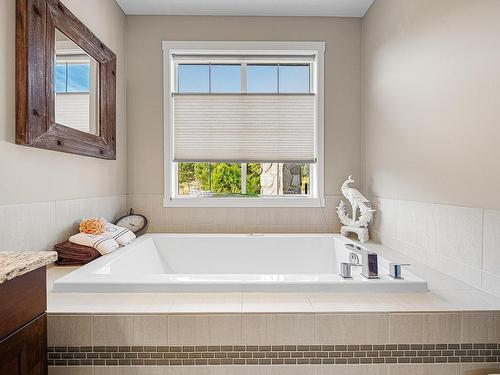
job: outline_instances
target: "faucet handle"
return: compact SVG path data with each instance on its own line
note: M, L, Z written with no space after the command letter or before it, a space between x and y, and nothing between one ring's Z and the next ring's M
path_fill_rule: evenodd
M347 279L353 278L352 277L352 267L356 267L356 266L360 267L363 265L356 263L351 263L343 262L341 263L340 264L340 272L339 274L342 278Z
M411 264L407 263L398 263L394 262L389 264L389 276L395 279L403 279L402 274L402 267L409 266L411 266Z

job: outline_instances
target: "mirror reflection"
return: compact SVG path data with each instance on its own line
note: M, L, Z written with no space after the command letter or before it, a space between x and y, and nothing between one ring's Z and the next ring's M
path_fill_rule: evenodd
M55 102L55 122L59 124L92 134L98 135L99 109L99 91L98 87L99 77L99 64L88 54L64 34L56 29L55 38L55 72L54 76Z

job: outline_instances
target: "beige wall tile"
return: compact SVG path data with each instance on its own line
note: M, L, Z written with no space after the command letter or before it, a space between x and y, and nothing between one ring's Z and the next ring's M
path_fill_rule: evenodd
M482 288L487 292L495 295L499 297L500 297L500 276L484 271L482 274Z
M500 276L500 210L484 210L484 228L483 251L483 269L488 272L495 274L496 276Z
M105 345L165 345L167 342L167 315L94 315L94 346Z
M36 250L52 250L55 243L66 239L77 231L80 218L88 216L102 216L109 220L113 220L118 215L125 212L126 195L115 196L59 201L53 201L0 206L0 227L4 230L0 239L0 248L13 251ZM31 228L27 232L26 228Z
M93 332L92 315L48 315L48 346L93 346Z
M241 344L241 317L239 314L235 315L207 315L169 315L168 320L168 344L173 345L234 345Z
M48 369L48 375L94 375L92 367L77 367L67 366L61 367L49 366Z
M127 205L148 216L149 223L148 232L215 233L329 233L339 230L339 221L334 211L338 201L338 195L327 196L325 208L240 208L236 207L226 208L203 208L199 207L183 208L163 208L163 196L150 194L129 194L127 200Z
M57 241L63 241L73 234L78 231L79 224L82 218L97 216L101 216L110 221L113 221L126 212L126 195L121 195L117 196L99 197L92 198L55 201L56 213L57 237Z
M433 210L433 205L426 203L397 200L398 201L393 201L397 209L396 213L395 228L395 238L403 242L422 249L428 249L435 238L435 233L436 223L434 223L432 214Z
M375 231L395 239L397 217L397 213L398 205L396 200L372 197L370 197L373 207L377 210L369 227L371 231Z
M388 366L388 375L460 375L460 364L427 364L423 365L411 364L396 364Z
M401 314L390 314L389 342L394 343L449 343L460 342L461 336L461 313L439 313L405 314Z
M20 204L16 205L0 206L0 228L2 228L0 239L0 248L3 250L16 251L39 250L51 250L54 241L55 207L55 202L40 202L42 203Z
M311 314L249 314L242 317L242 338L243 344L252 345L292 344L314 344L316 339L315 330L315 316Z
M317 316L317 344L369 344L388 343L389 314L331 314L325 315L321 314Z
M465 342L492 343L496 343L500 341L500 312L463 312L462 333L462 341Z
M316 375L372 375L387 375L387 367L389 366L383 365L335 365L331 366L327 365L325 366L318 366L317 370Z

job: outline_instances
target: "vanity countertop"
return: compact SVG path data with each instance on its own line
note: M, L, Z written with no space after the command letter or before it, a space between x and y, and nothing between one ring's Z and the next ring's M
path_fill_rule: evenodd
M0 284L34 270L38 268L43 267L57 260L57 252L53 251L0 251Z

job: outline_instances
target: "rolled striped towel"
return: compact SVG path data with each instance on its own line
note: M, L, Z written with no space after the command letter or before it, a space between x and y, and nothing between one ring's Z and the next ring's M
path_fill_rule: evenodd
M99 235L87 234L83 233L79 233L70 237L69 241L75 244L92 247L98 251L102 255L108 254L120 247L119 243L111 236L109 234L105 233Z
M114 225L110 223L106 223L105 227L105 231L104 235L111 236L118 244L122 246L127 244L136 238L136 235L130 230L126 228Z

